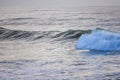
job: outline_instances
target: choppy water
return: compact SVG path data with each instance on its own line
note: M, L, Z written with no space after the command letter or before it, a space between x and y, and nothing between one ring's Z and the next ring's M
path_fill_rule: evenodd
M68 9L31 9L27 10L23 9L0 9L0 80L110 80L108 79L113 80L120 79L120 52L106 52L78 50L75 49L75 45L77 40L81 34L85 33L89 33L92 29L99 28L100 28L116 32L120 32L120 7L80 7L82 8Z

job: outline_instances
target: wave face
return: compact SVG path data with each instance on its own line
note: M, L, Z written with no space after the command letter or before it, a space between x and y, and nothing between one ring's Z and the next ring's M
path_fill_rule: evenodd
M79 36L83 35L81 34L89 33L92 31L90 30L70 30L62 32L60 31L27 31L13 30L7 29L0 27L0 40L29 40L29 41L42 39L43 38L47 38L45 39L51 38L56 39L54 38L59 39L61 40L62 39L75 39L79 38Z
M58 31L54 32L56 31L45 31L47 32L43 31L27 31L13 30L7 29L0 27L0 40L36 40L40 39L44 37L50 37L54 34L52 33L56 33Z
M77 38L75 39L79 38L79 36L83 35L81 34L90 33L92 31L90 30L67 30L69 31L62 32L56 35L55 38L59 37L60 38L64 39L68 39Z
M94 30L89 34L85 34L80 37L77 42L76 47L77 49L88 50L93 50L108 51L120 51L120 34L118 33L116 33L104 30L96 29Z

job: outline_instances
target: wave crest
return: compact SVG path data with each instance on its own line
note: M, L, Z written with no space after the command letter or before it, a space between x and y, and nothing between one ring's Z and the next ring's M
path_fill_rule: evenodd
M67 30L69 31L62 32L56 35L55 37L60 37L64 39L79 38L82 34L89 33L92 31L90 30Z
M62 32L60 31L27 31L13 30L7 29L0 27L0 40L38 40L42 38L49 38L64 39L75 39L79 38L82 34L89 33L92 31L90 30L70 30Z
M77 49L81 49L86 50L84 49L89 50L93 50L108 51L120 51L120 34L118 33L108 31L99 29L95 29L97 30L93 30L90 34L85 34L80 37L77 42L76 47Z

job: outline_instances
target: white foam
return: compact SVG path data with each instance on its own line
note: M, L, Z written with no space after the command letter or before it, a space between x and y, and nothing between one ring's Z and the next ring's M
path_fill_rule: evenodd
M96 30L98 29L94 30L89 34L83 34L78 40L76 46L77 49L89 50L93 50L108 51L120 51L120 34L118 33L116 33L104 30Z

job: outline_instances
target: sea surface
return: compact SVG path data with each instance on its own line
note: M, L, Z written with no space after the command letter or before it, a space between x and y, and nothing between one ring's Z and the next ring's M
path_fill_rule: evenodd
M120 80L120 52L114 52L116 51L111 52L97 51L81 50L77 50L75 47L77 40L81 35L97 28L104 29L106 30L115 32L120 33L120 7L116 6L112 7L108 6L110 7L79 7L75 8L47 9L18 9L12 8L14 9L6 8L0 8L0 80Z

